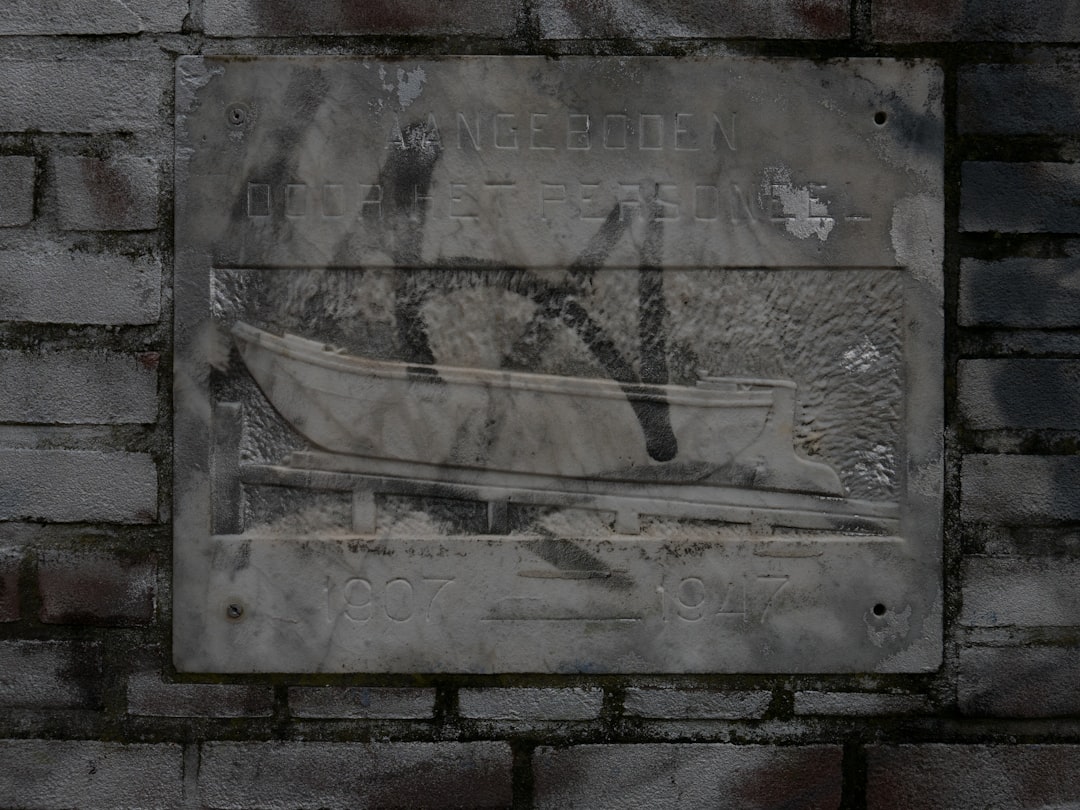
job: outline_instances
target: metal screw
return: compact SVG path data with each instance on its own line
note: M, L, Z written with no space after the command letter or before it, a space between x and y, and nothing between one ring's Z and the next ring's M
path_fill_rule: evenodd
M243 606L237 603L232 603L227 606L226 611L228 618L233 619L239 619L243 614Z

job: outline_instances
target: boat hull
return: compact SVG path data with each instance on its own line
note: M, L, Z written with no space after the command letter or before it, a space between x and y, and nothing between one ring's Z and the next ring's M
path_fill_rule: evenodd
M676 483L680 481L803 491L834 495L844 492L832 468L796 455L792 447L795 385L785 381L709 378L697 386L627 385L608 380L441 366L415 366L345 355L319 343L290 335L280 337L239 322L232 331L242 358L259 387L286 421L318 448L349 456L560 477Z

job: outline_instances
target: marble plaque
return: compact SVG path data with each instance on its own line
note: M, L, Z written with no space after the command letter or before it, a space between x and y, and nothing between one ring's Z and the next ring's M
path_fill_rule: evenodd
M555 673L923 671L941 658L943 124L941 74L932 64L873 59L826 62L729 58L487 57L382 60L340 57L184 57L177 68L174 657L179 670L222 672L538 672Z

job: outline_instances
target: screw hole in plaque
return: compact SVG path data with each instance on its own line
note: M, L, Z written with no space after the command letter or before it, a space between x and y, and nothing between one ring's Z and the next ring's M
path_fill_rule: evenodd
M872 610L874 615L880 617L886 613L887 609L885 605L881 603L878 603L873 606Z
M238 602L230 602L226 607L225 612L227 618L233 621L238 621L244 616L244 608L242 604Z
M239 103L234 103L227 108L226 117L230 125L237 128L243 127L247 122L249 118L249 111L246 105Z
M874 114L874 120L875 124L879 126L883 126L887 122L888 116L885 111L879 111Z

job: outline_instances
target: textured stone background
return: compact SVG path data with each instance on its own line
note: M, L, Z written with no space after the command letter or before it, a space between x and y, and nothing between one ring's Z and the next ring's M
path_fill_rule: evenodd
M0 806L16 808L555 807L1042 807L1080 804L1080 139L1080 3L1075 0L492 0L67 0L7 0L0 11ZM169 664L171 555L172 85L175 56L187 53L506 54L640 54L729 53L826 59L853 56L914 57L938 60L946 74L946 477L945 664L934 675L779 677L178 677Z

